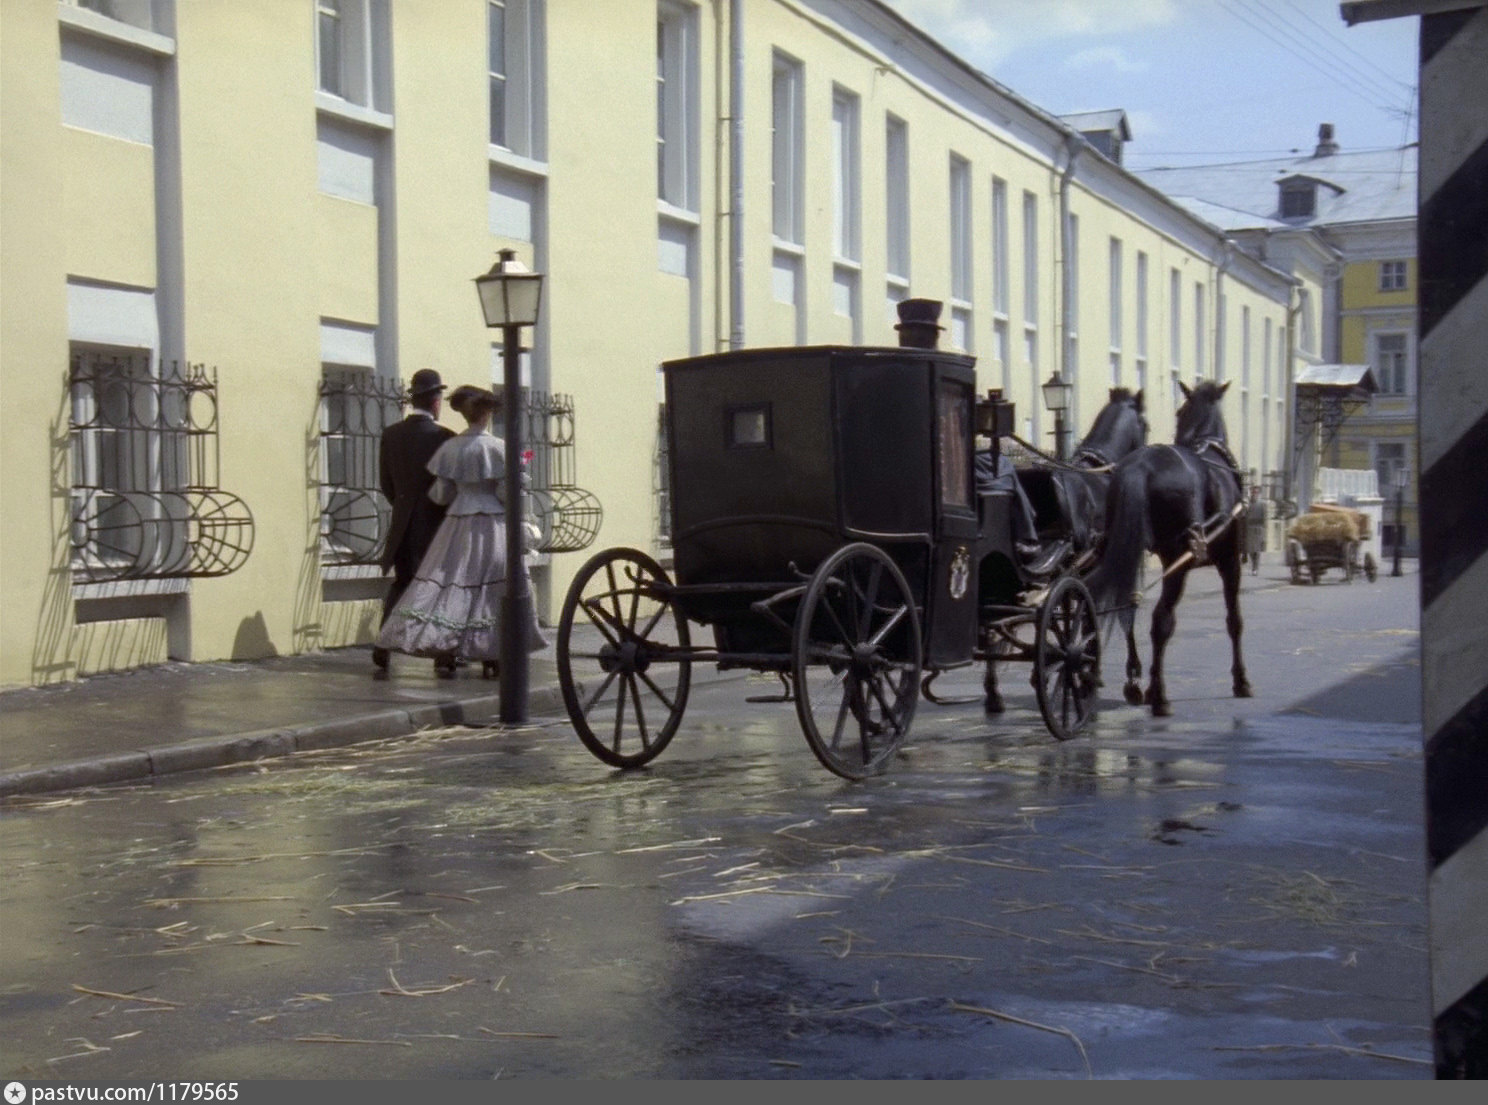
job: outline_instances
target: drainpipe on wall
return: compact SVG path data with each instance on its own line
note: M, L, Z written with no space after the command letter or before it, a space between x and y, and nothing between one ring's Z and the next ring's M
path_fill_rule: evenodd
M744 344L744 243L743 109L744 89L743 11L744 0L731 0L730 52L731 56L730 121L730 234L729 243L731 276L730 297L730 326L729 349L741 349Z
M1070 229L1069 190L1077 159L1084 145L1084 140L1075 132L1066 133L1064 144L1069 158L1061 174L1059 187L1060 226L1061 302L1061 345L1057 362L1060 366L1063 379L1072 385L1069 425L1072 430L1078 426L1079 396L1078 377L1070 356L1070 339L1074 280L1076 276L1069 263L1071 234Z

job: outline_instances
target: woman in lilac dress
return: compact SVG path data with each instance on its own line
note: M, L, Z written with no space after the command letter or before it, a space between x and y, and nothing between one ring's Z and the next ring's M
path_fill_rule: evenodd
M497 676L500 651L500 609L506 578L504 451L502 442L488 431L499 404L492 391L467 385L456 389L447 401L468 423L467 429L441 445L427 465L436 478L429 497L449 504L444 519L409 586L385 622L377 638L377 646L410 655L435 658L441 678L454 677L456 656L482 661L485 678ZM533 612L527 635L528 650L541 650L547 644Z

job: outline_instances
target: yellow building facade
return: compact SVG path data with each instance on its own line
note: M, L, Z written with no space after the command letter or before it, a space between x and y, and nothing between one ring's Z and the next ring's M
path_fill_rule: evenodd
M413 370L433 366L449 384L500 382L500 359L471 284L505 248L545 276L542 313L523 359L524 380L567 418L573 434L550 439L568 480L601 509L584 541L666 552L658 459L659 363L738 345L895 344L893 303L912 295L944 301L945 344L976 354L981 388L1001 388L1017 403L1019 435L1052 450L1054 423L1037 389L1056 370L1075 385L1069 436L1077 440L1115 385L1145 389L1153 441L1171 440L1180 380L1228 379L1227 414L1235 455L1257 473L1282 468L1300 301L1322 290L1263 262L1102 155L1080 132L995 84L879 4L816 0L265 0L9 0L0 7L1 394L10 431L0 442L0 686L32 685L170 660L244 659L369 643L381 612L374 435ZM549 622L587 551L559 546L535 559L540 615Z

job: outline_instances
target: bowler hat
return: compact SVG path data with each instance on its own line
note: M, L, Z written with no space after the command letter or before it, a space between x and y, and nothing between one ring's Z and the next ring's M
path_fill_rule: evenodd
M937 330L945 329L937 323L943 308L942 302L935 300L919 298L910 298L897 303L897 311L900 322L894 327L897 331L909 326L932 327Z
M438 372L432 369L420 369L413 374L409 388L409 397L417 397L438 391L443 391L447 387L443 383Z

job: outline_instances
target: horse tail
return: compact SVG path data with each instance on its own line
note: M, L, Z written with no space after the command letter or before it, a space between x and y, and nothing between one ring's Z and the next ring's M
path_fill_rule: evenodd
M1104 543L1100 562L1085 581L1099 614L1105 619L1133 606L1135 589L1143 559L1152 542L1144 494L1145 474L1140 468L1122 466L1113 471L1106 494Z

